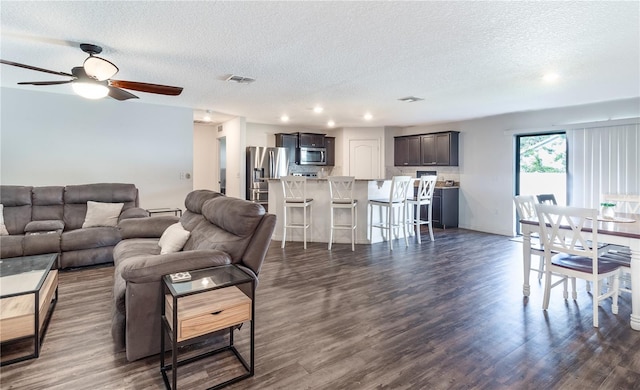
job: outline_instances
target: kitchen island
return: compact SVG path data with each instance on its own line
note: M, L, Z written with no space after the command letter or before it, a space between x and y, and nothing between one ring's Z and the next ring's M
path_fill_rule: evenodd
M358 201L357 210L356 244L370 244L384 241L381 229L373 229L373 238L368 238L369 223L368 200L388 198L391 185L391 179L374 179L370 180L362 179L356 179L353 194L354 198ZM324 178L309 178L307 182L307 197L314 200L311 210L312 216L312 224L310 229L307 233L307 241L312 242L328 243L330 235L330 206L331 200L328 180ZM268 183L269 197L269 211L277 216L277 221L273 237L276 240L282 240L283 232L283 194L282 185L279 179L269 179ZM351 233L347 230L334 230L334 243L351 243ZM335 210L335 220L337 224L350 224L350 214L348 210ZM302 242L303 238L302 229L289 229L287 233L287 241L293 241ZM302 210L295 209L290 212L289 219L295 221L302 221ZM375 208L374 213L374 222L379 222L382 217ZM403 234L399 232L399 236L401 239Z

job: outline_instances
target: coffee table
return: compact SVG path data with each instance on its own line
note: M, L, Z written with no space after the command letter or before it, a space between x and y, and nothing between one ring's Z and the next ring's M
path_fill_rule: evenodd
M56 264L58 254L49 254L0 259L0 334L2 366L29 359L38 357L45 333L58 297L58 271L51 268ZM34 344L31 349L28 344ZM22 353L26 349L27 354Z

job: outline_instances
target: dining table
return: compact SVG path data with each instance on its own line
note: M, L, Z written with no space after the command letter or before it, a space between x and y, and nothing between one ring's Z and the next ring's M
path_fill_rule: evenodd
M631 301L632 311L630 317L630 325L632 329L640 331L640 214L616 213L613 219L606 219L598 217L597 223L598 245L603 243L626 246L630 248L631 256L630 268L631 272ZM524 276L523 293L526 297L530 295L529 277L531 268L531 252L532 254L531 238L533 233L541 233L539 223L537 219L520 219L521 230L523 237L523 256ZM584 231L592 231L594 221L590 220L585 223L582 229Z

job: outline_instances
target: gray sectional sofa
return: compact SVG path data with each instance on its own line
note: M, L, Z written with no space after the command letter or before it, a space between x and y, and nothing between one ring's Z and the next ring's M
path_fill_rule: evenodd
M0 202L3 206L4 223L9 234L0 236L0 258L6 258L47 253L60 253L59 268L69 268L113 262L113 248L121 239L120 233L117 227L105 226L82 228L87 214L87 201L106 203L123 203L122 210L118 218L119 222L128 218L148 217L148 213L138 207L139 203L138 191L134 184L112 183L97 183L95 184L37 187L4 185L0 186Z
M270 243L276 220L275 215L267 214L261 205L249 201L228 197L208 190L197 190L188 194L185 200L186 211L180 218L171 216L128 219L120 222L119 227L122 240L114 248L114 308L112 320L112 335L117 350L126 349L127 360L131 361L160 353L161 277L167 274L233 263L257 279ZM178 221L191 233L182 250L174 253L160 254L159 240L166 228ZM253 291L245 291L249 296L253 296Z

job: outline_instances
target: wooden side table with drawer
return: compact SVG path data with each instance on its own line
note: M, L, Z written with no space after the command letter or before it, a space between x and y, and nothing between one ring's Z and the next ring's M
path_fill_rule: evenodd
M161 361L160 368L166 387L173 390L177 390L178 367L230 350L245 368L245 373L210 387L209 390L218 389L254 375L254 303L255 279L234 265L227 265L192 271L190 271L190 280L173 282L171 275L163 276L163 294L161 351L165 351L165 332L169 337L171 344L171 364L165 364L165 354L161 352ZM178 361L179 348L217 336L225 329L229 329L229 342L226 346ZM234 346L234 332L245 322L250 322L250 356L249 364ZM244 284L250 288L251 297L237 287ZM171 384L168 377L170 370L172 373Z

